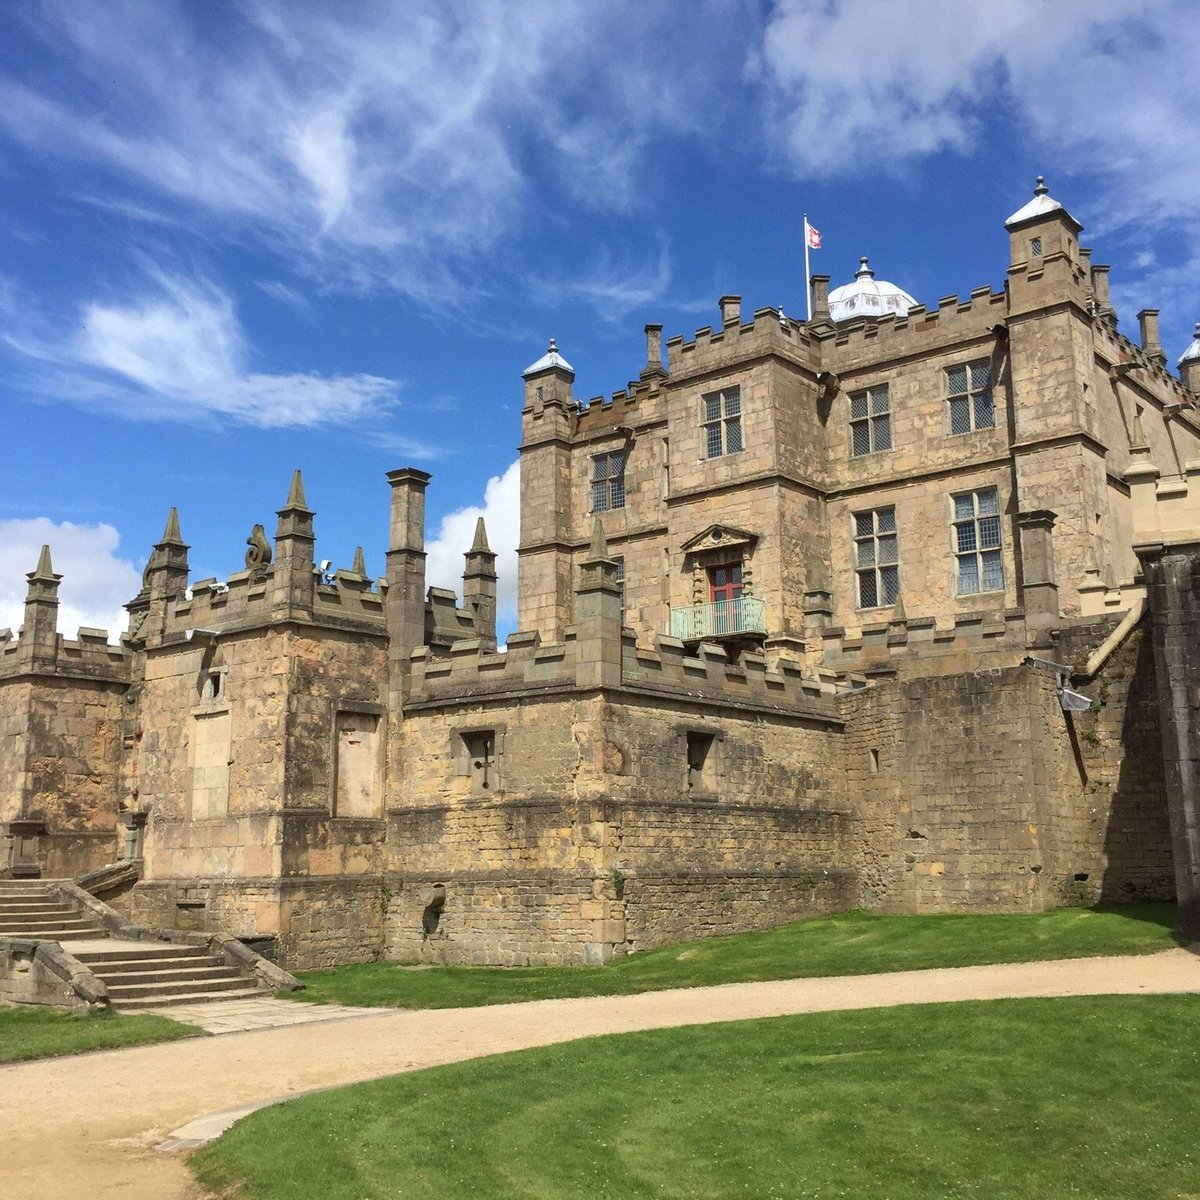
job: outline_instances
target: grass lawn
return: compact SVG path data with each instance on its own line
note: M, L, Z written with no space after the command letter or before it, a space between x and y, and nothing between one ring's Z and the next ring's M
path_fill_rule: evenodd
M0 1063L4 1063L197 1036L205 1036L202 1030L160 1016L147 1014L118 1015L111 1013L70 1013L43 1006L23 1006L14 1008L0 1007Z
M1193 1119L1200 1108L1200 1049L1189 1033L1200 1021L1200 996L1136 996L948 1004L803 1016L606 1037L417 1072L307 1097L254 1114L190 1160L203 1185L246 1200L355 1200L479 1196L490 1200L592 1198L852 1197L856 1200L935 1198L1138 1200L1200 1196L1200 1156Z
M884 916L862 912L808 920L768 931L693 942L629 956L602 967L539 967L517 968L441 967L413 970L390 963L373 963L302 974L306 989L289 997L298 1000L356 1005L428 1008L469 1006L548 998L621 994L724 983L1106 955L1151 953L1177 946L1175 905L1144 904L1106 909L1065 908L1038 914L989 914Z

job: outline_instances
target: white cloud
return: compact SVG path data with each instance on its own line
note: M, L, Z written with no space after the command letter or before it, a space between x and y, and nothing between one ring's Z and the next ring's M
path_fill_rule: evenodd
M799 176L870 176L903 169L940 150L972 154L998 111L1042 162L1051 187L1064 170L1075 180L1077 201L1094 233L1121 232L1132 240L1165 228L1200 254L1200 154L1196 153L1195 115L1200 99L1193 49L1199 27L1195 0L1006 0L1001 4L966 4L945 0L910 0L906 4L814 3L809 0L779 0L749 71L761 84L775 141ZM1149 270L1145 282L1171 286L1174 276Z
M11 328L2 340L40 366L40 388L52 394L102 406L134 418L193 421L216 417L263 428L306 427L357 420L385 410L394 400L398 384L391 380L362 373L339 376L299 373L266 374L248 369L252 355L246 343L231 299L211 282L153 272L153 289L125 305L94 302L85 305L78 329L65 342Z
M122 608L141 588L141 575L131 562L118 556L119 533L108 524L88 525L54 521L41 517L32 519L0 519L0 628L9 627L15 634L24 621L24 602L27 590L27 574L35 570L42 545L50 545L54 572L64 577L60 586L58 632L73 638L80 626L107 629L113 642L126 627L127 615Z
M486 485L482 506L467 506L444 516L435 538L426 545L427 582L431 586L453 589L461 597L465 553L472 545L477 521L480 516L484 518L490 547L497 554L498 590L498 626L502 632L514 628L516 619L517 547L519 542L520 462L513 462L502 475L490 478Z

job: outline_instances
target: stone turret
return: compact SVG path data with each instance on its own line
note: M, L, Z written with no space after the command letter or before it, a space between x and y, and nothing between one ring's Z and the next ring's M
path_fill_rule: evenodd
M279 519L274 542L274 568L272 594L272 608L276 617L312 617L315 587L313 513L307 506L301 470L294 471L285 506L276 512Z
M1039 308L1069 296L1086 308L1086 290L1094 290L1093 273L1090 264L1086 281L1077 238L1083 227L1059 202L1051 197L1043 178L1039 175L1032 199L1009 217L1004 226L1010 235L1010 264L1008 274L1010 301L1010 316L1032 309Z
M387 585L386 616L393 661L406 664L411 651L425 644L425 599L426 555L424 550L425 492L430 479L430 474L412 467L388 472L387 477L391 490L390 538L386 559L386 575Z
M486 650L494 650L496 646L497 574L495 567L496 555L489 547L484 519L482 515L477 521L473 544L465 556L466 563L463 578L463 602L465 607L474 613L476 632Z
M571 440L574 416L572 385L576 375L551 338L547 353L524 371L525 401L522 417L520 517L521 521L518 575L518 624L521 630L538 632L544 640L560 641L571 613Z
M24 620L20 641L20 653L23 666L53 668L57 658L57 623L59 606L58 591L62 576L53 571L49 545L43 545L34 571L27 574L28 585L24 611Z
M1188 389L1194 395L1200 396L1200 322L1195 325L1194 339L1185 352L1178 361L1179 375L1184 387Z

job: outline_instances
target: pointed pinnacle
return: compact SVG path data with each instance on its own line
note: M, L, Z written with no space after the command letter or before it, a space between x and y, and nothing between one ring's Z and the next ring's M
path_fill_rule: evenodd
M608 559L608 549L603 527L600 520L597 516L594 523L589 553L589 561L599 561Z
M905 607L903 602L902 595L898 593L891 617L891 623L903 623L907 620Z
M364 551L362 546L358 546L356 549L351 570L354 573L365 578L367 576Z
M32 572L27 574L26 578L31 583L52 583L56 584L61 581L62 576L54 573L49 546L44 544L41 548L36 569Z
M165 527L159 545L183 545L182 541L177 508L173 505L169 511Z
M305 495L301 470L297 468L294 472L284 509L300 509L307 510L307 505Z
M490 552L490 548L487 537L484 518L480 516L477 521L473 542L470 548L471 552Z

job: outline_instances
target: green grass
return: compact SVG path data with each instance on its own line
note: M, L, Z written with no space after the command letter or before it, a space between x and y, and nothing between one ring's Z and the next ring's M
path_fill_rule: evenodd
M541 967L519 968L437 967L416 970L389 963L374 963L303 974L306 989L292 999L355 1005L430 1008L469 1006L549 998L628 994L661 989L774 979L859 974L915 969L1106 955L1151 953L1178 945L1174 905L1145 904L1107 909L1064 908L1041 914L975 914L919 916L884 916L863 912L809 920L763 932L699 941L632 955L603 967Z
M198 1036L203 1036L202 1030L157 1015L145 1014L118 1015L111 1013L69 1013L42 1006L24 1006L13 1008L0 1008L0 1063L12 1062Z
M1190 1033L1200 1020L1200 996L1136 996L950 1004L822 1014L599 1038L408 1074L302 1098L252 1115L190 1160L203 1185L240 1200L367 1200L442 1196L532 1200L598 1198L852 1197L856 1200L914 1200L918 1198L1143 1200L1200 1196L1200 1157L1193 1120L1200 1107L1200 1050Z

